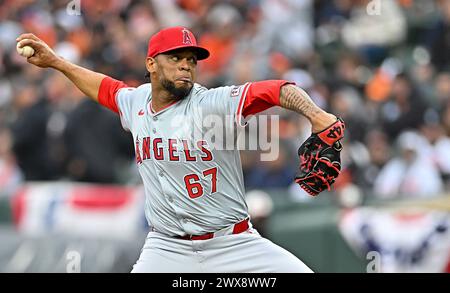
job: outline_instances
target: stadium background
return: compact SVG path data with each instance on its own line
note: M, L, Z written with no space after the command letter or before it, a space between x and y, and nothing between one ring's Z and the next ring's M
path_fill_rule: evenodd
M255 223L264 235L292 251L318 272L364 272L368 271L441 272L450 270L449 201L450 162L450 0L339 0L327 1L297 0L155 0L141 1L98 0L64 1L2 0L0 4L0 244L0 272L128 272L139 253L146 232L139 175L134 164L132 141L115 115L88 100L58 72L34 68L17 54L15 38L23 32L34 32L66 59L134 85L145 83L144 63L148 38L163 26L183 25L192 28L200 43L211 51L213 57L199 64L199 83L211 87L264 79L288 79L305 89L319 106L344 118L348 125L343 156L344 170L333 190L311 199L292 183L297 163L296 149L309 134L309 124L299 115L279 109L272 109L269 113L280 117L279 138L282 152L276 161L260 162L258 151L242 151L242 160L249 205ZM81 3L79 15L68 15L67 4Z

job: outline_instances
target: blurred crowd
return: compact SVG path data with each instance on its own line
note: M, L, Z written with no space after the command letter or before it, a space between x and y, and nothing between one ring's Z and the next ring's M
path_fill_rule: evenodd
M25 32L32 32L45 41L60 55L75 63L124 81L133 87L145 82L145 55L149 37L163 27L178 25L189 27L198 37L199 43L211 51L212 57L199 63L198 82L208 87L213 87L266 79L287 79L305 89L319 106L342 117L348 126L343 155L343 171L335 187L341 193L363 192L380 198L437 196L450 189L450 0L183 0L81 0L80 15L69 15L67 9L68 1L2 0L0 4L0 194L10 194L24 181L61 180L106 183L132 183L138 181L133 161L133 147L130 134L123 131L116 116L87 99L59 73L30 66L15 50L17 36ZM276 161L261 162L258 151L242 151L242 158L245 180L248 189L289 188L297 198L305 195L292 182L297 166L296 149L310 133L310 124L300 115L275 107L267 113L280 115L279 135L281 152Z

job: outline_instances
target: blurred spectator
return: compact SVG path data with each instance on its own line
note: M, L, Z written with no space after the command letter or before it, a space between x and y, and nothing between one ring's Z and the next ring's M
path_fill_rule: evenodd
M123 161L130 160L133 154L131 139L129 135L121 128L120 123L115 114L111 113L94 102L83 97L78 97L74 110L69 114L64 136L68 154L66 169L69 178L76 181L95 182L100 183L119 182L119 170L124 167Z
M376 178L374 188L375 194L382 198L391 198L400 196L405 198L424 197L424 198L433 197L443 191L443 183L437 167L429 155L430 151L430 146L424 137L414 132L404 132L398 139L397 143L400 151L400 157L396 157L392 159L385 165Z
M389 144L389 140L385 133L379 130L375 129L370 131L367 135L365 139L365 145L367 146L370 158L370 161L368 165L364 167L363 174L362 182L362 186L366 186L371 189L373 188L375 179L377 178L380 171L391 158L392 154L391 148Z
M15 161L14 155L11 150L12 143L11 142L11 135L9 129L0 127L0 198L4 196L9 196L13 195L15 190L19 187L19 185L22 181L22 175Z
M363 141L367 128L367 121L366 121L364 105L362 104L362 100L358 94L354 89L350 87L346 87L338 90L332 95L331 100L332 101L331 108L332 112L341 117L346 123L347 127L346 136L351 138L352 141Z
M440 70L450 69L450 57L448 53L450 49L450 0L438 0L438 11L441 13L441 17L438 18L435 25L431 31L431 40L430 45L432 57L432 61L436 68Z
M447 102L441 110L441 117L442 125L444 129L444 131L447 137L450 137L450 102Z
M375 64L383 60L387 54L387 49L394 45L401 43L406 38L406 18L395 0L388 0L376 2L369 0L357 0L355 5L352 10L349 20L344 25L342 29L342 38L347 47L361 51L368 61ZM369 4L374 5L372 10L368 6Z
M240 27L241 16L238 10L234 7L228 4L218 4L210 10L206 19L206 23L210 30L202 35L199 41L200 45L206 47L210 50L211 56L200 64L200 82L206 83L207 85L216 86L222 83L220 79L226 68L226 65L230 63L235 54L238 31Z
M445 106L445 104L449 102L450 100L450 72L442 72L436 76L434 87L435 89L435 93L437 108L440 109Z
M351 185L354 183L358 184L361 188L365 188L368 184L364 180L364 171L369 167L370 163L370 158L369 153L366 147L360 142L357 141L349 143L347 139L344 139L343 144L344 148L341 154L341 167L342 165L341 173L335 183L334 190L340 191Z
M384 130L389 136L391 140L395 139L399 133L409 128L417 128L420 124L423 118L423 114L426 109L425 103L420 96L418 96L417 92L409 77L404 74L400 74L393 81L390 100L383 105L381 109L381 121Z
M440 120L439 113L433 109L429 109L424 116L424 122L420 129L422 134L428 141L430 145L430 157L438 168L442 177L445 181L447 187L449 187L450 181L450 138L446 135L444 127L441 125Z
M361 75L362 71L361 70L363 63L361 59L357 55L353 54L342 54L336 62L335 74L333 78L338 84L351 86L359 89L363 87L363 81Z
M260 41L258 44L259 50L264 49L268 54L271 50L281 52L292 58L303 60L309 57L313 48L313 37L312 0L262 0L261 3L262 18L260 22L258 37Z
M55 169L50 159L49 147L49 143L47 135L47 124L51 114L49 104L47 100L38 96L40 91L36 87L28 85L24 87L20 90L15 98L15 105L18 112L17 120L12 124L13 148L18 164L23 172L26 180L50 180L56 178Z
M295 174L295 169L291 159L288 158L288 154L287 149L285 145L281 143L280 148L279 154L275 160L262 162L258 162L255 166L251 173L249 173L245 181L246 185L248 189L252 189L259 188L257 189L272 188L285 188L289 186L292 182Z
M253 54L249 52L242 52L230 60L230 67L226 70L224 78L229 81L229 84L239 85L244 84L249 80L259 80L261 72L258 72L257 68L260 66L259 62L259 58ZM201 72L199 76L203 75Z
M445 90L442 86L440 82L437 81L439 80L436 76L436 83L439 83L439 85L434 85L435 70L431 63L427 62L423 64L417 64L411 69L412 79L418 91L418 95L423 96L424 101L431 106L436 108L440 108L442 103L445 98L442 97L443 93L442 94L441 90ZM439 87L439 89L435 91L435 87Z

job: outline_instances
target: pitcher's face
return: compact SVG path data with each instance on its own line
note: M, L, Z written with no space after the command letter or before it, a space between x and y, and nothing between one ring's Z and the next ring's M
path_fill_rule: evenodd
M155 58L148 58L147 63L147 67L152 76L159 82L162 87L178 99L182 99L190 93L196 78L196 74L197 58L195 52L189 49L180 49L157 55Z

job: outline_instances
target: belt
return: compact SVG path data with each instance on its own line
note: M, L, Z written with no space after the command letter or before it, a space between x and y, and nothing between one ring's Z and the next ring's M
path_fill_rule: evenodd
M177 238L185 240L205 240L213 238L219 236L234 234L238 234L247 231L249 228L249 220L248 218L234 225L218 231L216 232L207 233L202 235L190 235L178 236L175 238Z

